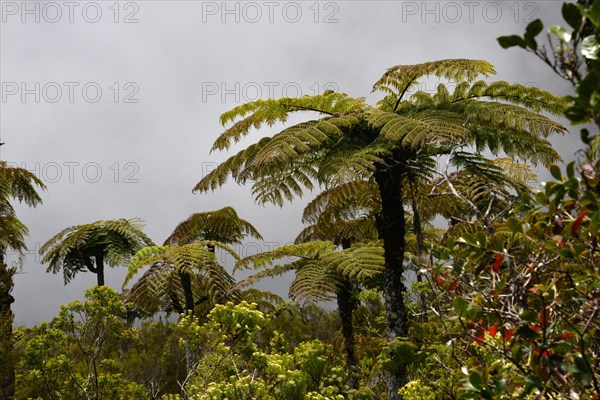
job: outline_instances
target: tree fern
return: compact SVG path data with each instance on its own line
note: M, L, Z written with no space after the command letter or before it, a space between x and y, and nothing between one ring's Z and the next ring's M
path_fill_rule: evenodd
M213 241L205 241L181 245L147 247L138 251L131 261L128 273L123 285L124 288L138 272L146 266L151 266L132 287L127 293L127 299L132 302L140 309L149 313L157 312L160 306L180 312L190 309L194 304L186 304L190 297L186 299L186 295L196 299L204 298L211 305L219 303L235 281L217 261L215 253L207 246L217 246L226 250L237 258L237 254L230 248L223 244ZM184 281L184 276L190 276L190 288L186 289ZM193 293L184 293L189 289Z
M14 398L15 388L15 358L13 342L13 314L11 306L15 299L11 294L14 284L13 278L17 271L15 267L10 267L6 264L5 259L7 249L12 249L22 254L26 247L24 240L29 230L17 217L11 204L11 200L16 200L31 207L35 207L41 203L41 198L38 192L46 188L42 181L31 172L21 168L10 167L5 161L0 161L0 398Z
M114 267L127 264L129 260L139 249L153 245L152 240L141 231L142 221L137 219L119 219L117 220L98 221L88 224L73 226L66 228L47 241L40 249L40 253L43 257L41 263L48 263L47 272L57 273L62 270L66 285L79 271L89 271L97 274L98 285L104 285L104 263Z
M215 189L225 183L229 176L238 182L254 181L253 194L260 203L269 202L280 205L319 185L328 189L356 180L372 180L378 186L381 208L376 217L378 231L384 247L385 266L383 276L387 321L388 340L407 335L408 326L403 297L405 290L402 280L406 229L404 188L421 163L429 164L431 159L441 154L451 157L458 156L451 148L470 149L476 154L488 149L492 154L548 165L560 158L547 140L548 135L567 132L565 128L539 112L558 113L565 109L565 100L540 90L502 82L488 83L477 81L496 72L490 63L480 60L451 59L412 65L400 65L390 68L373 86L374 91L383 93L384 97L373 107L365 104L362 98L351 98L344 94L328 92L321 95L256 101L239 106L221 116L221 123L231 125L214 141L213 150L224 150L248 134L251 129L280 122L285 123L290 113L302 111L318 112L319 118L292 125L233 156L198 182L193 190L204 192ZM404 96L428 75L452 81L457 85L452 94L443 83L433 95L419 92L412 96ZM394 400L406 374L400 371L389 379L390 398Z

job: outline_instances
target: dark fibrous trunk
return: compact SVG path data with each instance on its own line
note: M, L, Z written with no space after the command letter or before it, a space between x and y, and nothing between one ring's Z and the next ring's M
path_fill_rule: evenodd
M348 386L352 389L358 388L358 380L356 374L357 359L355 353L355 346L353 326L353 312L356 306L356 300L354 296L352 284L346 280L339 286L337 293L337 298L338 312L340 316L342 333L344 340L344 344L346 360L346 368L348 375Z
M386 311L386 318L387 338L389 343L398 337L406 337L408 330L408 316L404 301L404 295L406 288L403 282L403 266L405 246L405 212L403 206L401 190L402 186L402 166L381 168L374 175L380 191L382 207L381 213L377 217L377 226L380 238L383 242L385 254L384 277L384 296ZM399 399L398 391L407 381L406 368L399 368L396 373L389 375L388 384L388 391L390 400Z
M96 262L97 276L97 286L101 286L105 285L104 272L104 256L103 251L98 251L95 258Z

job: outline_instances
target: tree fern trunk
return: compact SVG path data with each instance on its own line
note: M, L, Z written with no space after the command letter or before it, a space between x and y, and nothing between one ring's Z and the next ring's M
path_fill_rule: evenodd
M13 283L14 269L9 268L5 263L4 256L5 248L0 245L0 399L5 399L9 400L15 398L15 386L14 353L12 332L13 314L11 308L14 299L11 294Z
M413 227L416 239L417 247L417 259L419 263L415 272L417 282L420 283L423 281L421 271L420 273L421 266L420 264L422 259L423 249L423 241L424 243L421 219L417 204L415 188L414 187L414 177L410 176L410 181L411 203L413 215ZM419 293L421 313L421 322L427 322L427 298L420 287Z
M353 327L353 313L356 303L353 294L351 282L345 281L337 291L337 298L338 312L340 316L342 332L344 343L346 359L346 369L348 373L348 386L352 389L358 388L358 380L356 374L357 359L355 353L355 345Z
M180 277L184 293L186 313L193 315L194 307L194 301L190 273L186 272L180 272Z
M401 190L402 186L402 171L400 166L380 168L374 175L380 191L382 206L382 210L377 217L377 226L380 238L383 242L385 255L384 278L384 296L386 311L387 342L393 341L396 337L406 337L408 329L408 318L404 300L405 287L403 281L403 267L405 244L405 214L403 206ZM396 368L397 373L389 374L388 385L389 399L394 400L399 399L398 390L407 382L406 367Z
M99 286L103 286L105 285L104 272L104 264L103 260L104 256L103 251L98 251L95 258L96 259L97 279L97 285Z
M336 294L337 303L338 307L338 311L340 318L346 358L346 368L348 375L347 385L352 389L357 389L359 385L358 378L356 374L357 359L355 353L355 345L353 327L353 313L356 306L356 300L354 297L353 284L348 280L344 278ZM347 239L342 239L341 244L343 249L347 249L351 247L351 241Z

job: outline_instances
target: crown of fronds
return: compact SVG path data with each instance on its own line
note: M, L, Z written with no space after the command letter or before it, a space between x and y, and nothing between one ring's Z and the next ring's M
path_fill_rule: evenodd
M21 252L26 249L26 246L24 240L28 233L28 229L16 216L3 213L0 216L0 245L1 251L8 248Z
M255 227L246 220L239 218L234 208L230 207L225 207L218 210L193 214L187 219L179 224L165 241L164 245L186 244L198 241L212 240L228 244L235 244L240 243L245 237L251 237L262 240L262 237Z
M235 251L225 244L215 241L202 241L188 244L167 246L153 246L144 248L138 251L132 259L129 265L129 270L122 287L125 287L138 272L146 266L151 266L137 281L127 293L127 299L132 302L140 309L148 313L157 312L161 307L166 308L183 303L183 292L181 280L181 274L189 274L192 278L192 288L196 298L203 298L213 305L223 300L225 294L235 283L234 279L217 261L215 252L210 248L218 248L231 254L234 258L239 259Z
M86 270L86 262L102 253L105 262L112 267L123 265L127 264L132 256L140 249L154 244L151 239L142 232L142 221L138 219L119 219L117 220L97 221L93 223L68 227L53 237L41 247L39 252L43 256L42 263L48 263L47 272L58 273L62 268L64 276L65 283L69 282L77 272Z
M234 288L239 290L267 277L274 277L289 271L295 271L295 278L291 284L289 293L290 297L299 302L313 302L333 299L341 285L345 284L349 280L360 283L379 275L383 269L384 262L382 244L377 242L352 246L348 249L336 251L337 246L331 242L321 241L282 246L271 251L251 256L243 259L236 265L236 269L252 267L263 270L239 282ZM279 260L284 260L284 264L269 266Z
M42 203L41 198L36 189L46 190L46 186L36 175L26 169L9 166L6 161L0 161L0 202L7 201L12 198L24 203L30 207L34 207Z
M24 239L28 232L27 228L15 215L14 209L10 203L10 199L15 199L31 207L41 204L41 198L37 190L44 190L46 187L41 180L32 173L24 169L10 166L4 161L0 161L0 246L4 249L9 248L21 252L26 249Z
M320 113L320 118L295 124L240 151L208 174L195 186L194 191L214 190L224 184L230 176L239 183L253 181L252 193L259 203L271 203L282 206L284 202L302 195L304 190L312 190L316 184L329 188L353 181L369 180L377 170L400 163L423 160L444 152L453 147L471 146L477 152L487 149L497 156L503 153L510 157L547 165L558 161L560 157L547 140L548 135L566 132L564 127L544 116L540 112L560 113L567 107L565 100L537 88L503 82L486 83L475 79L495 73L493 67L487 61L458 59L438 61L414 65L399 65L388 70L373 87L388 94L375 108L364 104L364 98L354 99L340 93L329 92L315 96L262 100L241 105L222 115L222 124L234 123L215 142L213 149L225 150L248 134L251 128L259 128L265 123L270 126L277 122L285 123L290 112L307 111ZM405 100L402 96L427 75L458 82L452 94L444 84L440 84L436 93L417 92Z

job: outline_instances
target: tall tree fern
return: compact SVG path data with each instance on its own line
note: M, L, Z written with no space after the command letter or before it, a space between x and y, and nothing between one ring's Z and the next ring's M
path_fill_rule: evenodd
M9 166L6 162L0 160L0 398L7 399L14 399L15 383L15 359L13 347L12 325L14 316L11 307L14 299L11 293L14 285L13 278L16 272L16 267L9 267L6 263L6 253L10 248L20 253L27 249L23 238L28 234L28 229L16 216L10 201L17 200L31 207L41 204L41 198L37 191L45 189L43 182L32 173L24 169Z
M284 124L292 113L304 112L319 113L318 118L295 124L269 137L264 137L223 162L195 186L196 192L214 190L224 184L230 175L238 184L253 181L252 190L257 202L280 205L319 185L329 188L355 180L373 180L379 189L382 210L376 216L377 229L385 249L384 290L388 340L408 335L408 321L404 298L406 289L402 280L406 229L404 202L404 178L421 163L417 161L443 153L454 155L449 149L463 149L477 153L484 150L537 163L550 164L560 158L547 140L548 135L565 132L564 127L541 114L541 111L559 115L566 107L565 101L537 88L503 82L487 83L477 78L491 76L495 71L490 63L478 60L450 59L414 65L401 65L390 68L374 85L373 90L385 95L375 106L366 105L364 98L352 98L342 93L328 92L314 96L260 100L238 106L220 116L222 125L232 124L214 141L213 150L227 150L252 130L280 122ZM418 92L408 97L409 90L428 76L454 81L458 84L452 92L441 83L435 93ZM401 369L389 379L389 397L395 399L406 378L405 372Z

